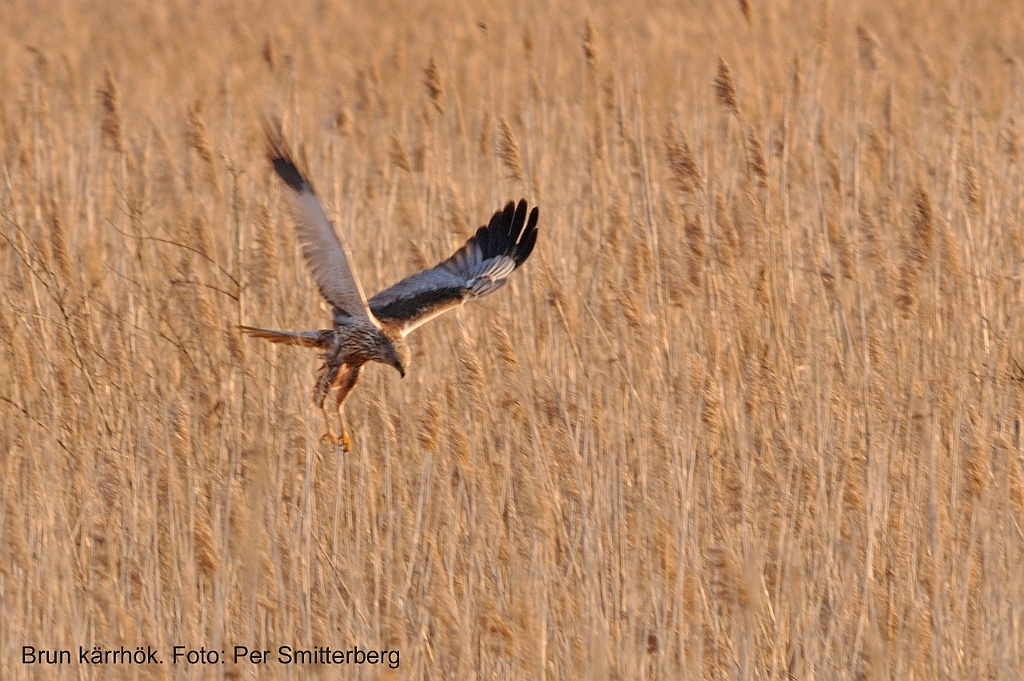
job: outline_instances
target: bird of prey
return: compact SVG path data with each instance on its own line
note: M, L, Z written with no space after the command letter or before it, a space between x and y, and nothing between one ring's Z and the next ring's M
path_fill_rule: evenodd
M371 360L394 367L403 378L410 362L410 352L404 337L429 320L469 300L485 296L503 287L511 273L525 262L533 250L537 237L538 208L529 211L525 200L505 205L449 258L432 267L412 274L367 299L351 265L351 258L332 225L308 178L300 171L283 140L279 126L266 125L268 159L287 189L302 253L323 298L333 307L333 325L329 330L285 331L242 326L244 333L273 342L321 349L323 362L312 398L321 410L332 388L336 389L337 416L341 433L335 434L325 409L329 430L325 437L349 450L350 442L343 415L344 402L358 381L363 366Z

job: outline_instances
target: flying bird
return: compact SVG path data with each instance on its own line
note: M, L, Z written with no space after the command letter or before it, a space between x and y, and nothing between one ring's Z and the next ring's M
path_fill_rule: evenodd
M404 378L410 362L410 351L405 339L414 329L464 302L494 293L506 283L510 274L527 260L537 240L538 208L529 211L526 201L510 202L448 258L430 268L412 274L367 299L351 265L351 257L338 236L310 182L300 170L286 146L278 124L266 124L267 156L287 191L302 253L323 298L332 306L332 328L306 331L286 331L240 326L245 333L273 342L321 349L323 361L313 394L313 401L327 416L329 440L340 442L346 452L351 447L343 413L344 402L356 385L364 365L372 360L390 366ZM340 432L335 434L324 406L327 396L334 388Z

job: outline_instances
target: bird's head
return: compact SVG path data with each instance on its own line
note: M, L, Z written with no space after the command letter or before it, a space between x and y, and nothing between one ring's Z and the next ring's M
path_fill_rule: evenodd
M406 342L400 337L389 337L384 349L382 362L395 368L403 379L411 360L411 352Z

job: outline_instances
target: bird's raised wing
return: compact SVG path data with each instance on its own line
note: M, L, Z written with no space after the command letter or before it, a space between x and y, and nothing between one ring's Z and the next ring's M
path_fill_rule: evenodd
M373 296L369 301L370 310L383 324L397 326L405 336L419 326L449 309L465 301L490 294L505 284L509 275L529 257L537 238L538 208L533 208L527 221L527 203L523 199L517 205L511 201L504 209L495 213L488 224L479 228L474 236L449 258L435 266L415 273Z
M349 254L339 239L311 184L297 167L283 140L278 122L266 122L265 127L267 142L267 154L277 174L289 189L289 199L303 256L323 297L333 306L335 316L361 317L376 322L369 310L362 288L351 267Z

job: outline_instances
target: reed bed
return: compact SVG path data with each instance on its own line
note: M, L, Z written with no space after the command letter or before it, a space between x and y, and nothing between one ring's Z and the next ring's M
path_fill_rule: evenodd
M0 9L0 278L0 667L3 678L802 679L1019 678L1024 670L1024 475L1020 434L1024 381L1022 143L1022 10L994 2L728 3L450 3L168 2L148 4L9 0ZM259 120L268 110L280 115L370 291L445 257L498 207L520 195L540 206L542 231L534 256L501 293L441 318L414 334L410 375L371 366L346 409L354 446L348 455L320 440L326 426L310 402L317 357L240 337L236 325L320 329L329 318L299 257L282 193L262 155ZM325 647L400 650L400 665L169 664L173 645L215 650ZM166 665L23 665L24 645L48 649L155 646Z

